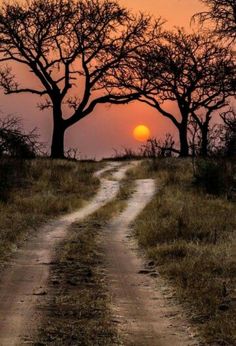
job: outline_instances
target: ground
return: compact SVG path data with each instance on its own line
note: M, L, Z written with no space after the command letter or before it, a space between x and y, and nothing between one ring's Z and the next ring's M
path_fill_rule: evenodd
M154 167L151 162L119 162L85 166L81 169L87 173L80 176L81 193L80 202L76 201L76 190L73 195L75 212L66 213L58 218L54 212L54 220L45 223L33 232L23 232L26 241L13 240L11 244L18 244L18 249L10 256L5 255L5 268L1 273L0 296L0 345L158 345L163 346L172 345L234 345L234 310L232 289L235 278L233 274L235 263L231 253L235 216L235 205L226 201L225 197L213 198L190 186L191 170L188 162L176 163L167 161ZM202 303L208 311L208 319L204 320ZM68 169L80 173L75 163ZM70 200L65 192L65 204ZM215 221L206 227L214 215ZM74 189L69 188L70 195ZM220 227L220 234L216 225Z

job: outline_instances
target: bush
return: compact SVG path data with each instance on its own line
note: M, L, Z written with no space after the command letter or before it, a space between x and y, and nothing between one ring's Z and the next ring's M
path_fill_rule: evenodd
M0 120L0 201L7 202L10 196L10 192L13 188L22 186L25 182L28 175L29 167L29 162L25 159L34 159L41 148L41 144L37 142L38 136L34 130L29 133L25 133L23 129L21 119L14 116L7 116Z
M35 129L29 133L25 133L22 127L22 122L20 118L13 116L8 116L0 120L0 157L4 157L27 158L35 158L38 153L41 149L42 145L38 141L38 136Z
M0 162L0 201L5 202L7 202L9 198L10 192L15 186L19 187L23 185L25 183L28 172L28 162L24 160L15 159L7 158L3 158Z
M203 188L207 193L215 195L219 195L223 193L227 193L231 186L233 181L233 171L230 163L225 162L227 161L219 160L207 159L205 160L201 159L196 161L195 167L194 178L194 183L199 186Z

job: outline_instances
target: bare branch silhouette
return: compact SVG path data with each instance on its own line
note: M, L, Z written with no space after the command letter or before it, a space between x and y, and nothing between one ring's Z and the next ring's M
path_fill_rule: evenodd
M201 24L208 22L213 23L214 27L215 33L223 37L227 38L231 41L236 41L236 4L235 0L201 0L204 4L208 6L209 10L207 11L201 12L197 14L193 17L194 20L198 20Z
M140 101L145 103L156 109L160 114L171 121L177 129L179 134L180 150L180 156L188 156L189 152L188 133L188 125L190 116L194 117L200 127L203 137L207 133L209 123L215 111L227 105L227 98L235 93L234 86L234 66L231 53L227 47L221 46L210 36L198 34L187 34L181 28L176 32L167 32L163 34L162 40L157 40L156 47L151 44L149 48L143 50L133 65L130 66L130 74L128 79L125 78L125 71L120 77L123 82L123 86L130 89L141 93ZM203 151L206 153L207 142Z
M27 93L35 94L47 99L40 103L41 110L51 106L54 125L51 152L51 157L64 157L64 134L66 129L91 113L97 105L106 103L115 104L125 104L138 98L139 94L124 88L110 87L109 81L115 79L114 70L123 68L129 60L133 59L139 50L152 40L162 23L159 19L153 27L151 17L140 14L136 16L131 14L114 0L30 0L26 2L5 3L0 12L0 62L24 65L28 70L38 80L39 88L19 85L9 65L1 68L0 77L0 84L6 94ZM64 114L62 107L65 103L68 107L68 114Z

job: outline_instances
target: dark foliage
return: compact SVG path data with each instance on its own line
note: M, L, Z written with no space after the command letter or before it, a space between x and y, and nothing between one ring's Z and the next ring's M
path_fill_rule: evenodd
M233 181L233 172L232 165L224 160L208 159L197 159L194 163L194 184L202 188L206 193L215 195L219 195L223 193L228 194L232 187Z
M224 144L225 150L224 154L228 157L236 158L236 112L232 109L230 109L230 110L221 114L221 117L224 123L223 129L224 133Z
M28 173L29 163L27 160L8 158L10 157L6 158L2 158L0 161L0 201L3 202L7 202L9 199L10 193L15 187L19 187L25 185L27 180Z
M146 143L141 147L142 156L149 158L163 158L172 157L174 153L178 155L179 151L175 149L175 141L172 135L168 133L163 140L158 140L155 138L148 139Z
M25 133L22 128L21 119L14 116L8 116L0 120L0 201L6 202L8 200L10 192L14 187L18 187L25 184L28 172L28 167L29 163L27 159L35 158L40 151L42 147L38 141L38 136L35 130L34 130L29 133Z
M40 149L41 145L38 142L38 136L35 129L29 133L25 133L22 128L21 119L17 117L13 116L8 116L0 120L0 158L5 156L9 157L20 158L35 158L37 153Z

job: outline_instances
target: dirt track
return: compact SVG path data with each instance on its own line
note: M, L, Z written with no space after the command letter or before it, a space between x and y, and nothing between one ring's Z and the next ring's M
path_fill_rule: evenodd
M57 220L50 223L38 230L16 253L1 275L0 290L0 346L7 346L28 344L27 340L31 339L38 326L41 317L40 312L35 310L35 307L45 294L47 294L47 281L49 274L50 264L53 259L55 245L66 236L68 227L77 220L82 219L91 214L115 197L118 191L119 185L118 181L112 181L101 179L101 186L99 191L92 201L86 206L78 211L62 217ZM104 169L96 173L97 178L105 172L120 165L115 163L111 163ZM121 178L128 167L121 169Z
M137 253L137 245L130 238L130 233L129 226L138 214L147 204L151 199L155 191L155 185L153 180L138 180L136 183L136 191L128 202L128 205L121 215L113 219L107 228L102 242L104 245L105 270L110 288L111 297L111 307L113 311L113 317L120 331L121 337L125 346L188 346L197 345L196 341L191 335L192 333L180 307L176 304L169 304L162 293L164 286L156 271L155 267L151 265L147 266L144 261Z
M181 315L179 308L169 307L158 287L159 278L154 278L149 275L139 273L144 267L144 263L133 249L134 245L127 237L129 233L129 225L136 216L150 200L155 192L155 186L153 180L138 180L136 191L128 202L128 206L122 214L111 220L109 227L103 233L104 246L105 268L112 298L112 305L113 313L125 345L179 346L196 345L191 337L186 321ZM101 179L101 187L98 193L88 205L76 212L60 218L42 228L18 251L1 276L0 293L0 346L6 346L30 344L33 337L40 323L41 313L35 308L47 293L47 283L50 266L54 258L54 249L58 242L66 237L68 227L74 222L82 219L91 214L115 197L118 191L119 184L130 164L118 168L120 164L110 164L106 169L119 168L113 175L114 181ZM106 170L95 174L100 177Z

